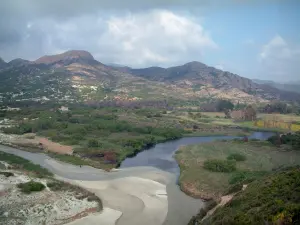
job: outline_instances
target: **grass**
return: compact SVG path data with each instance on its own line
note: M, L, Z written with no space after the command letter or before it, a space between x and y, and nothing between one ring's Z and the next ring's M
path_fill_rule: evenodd
M231 153L227 158L227 160L243 161L247 160L246 159L246 156L239 153Z
M27 170L25 171L31 172L37 176L40 177L46 177L53 176L53 174L49 171L47 169L43 168L39 165L34 164L27 160L18 156L0 151L0 158L1 160L6 162L12 166L16 169Z
M282 114L276 113L278 114L258 114L258 117L262 119L273 119L275 117L286 122L295 121L296 121L300 122L300 117L299 115L291 114Z
M214 172L223 172L227 173L232 172L236 170L236 161L234 160L226 160L214 159L204 160L203 168L204 168L207 170Z
M104 164L99 161L88 159L84 159L80 157L72 155L64 155L53 153L48 153L51 157L59 161L68 163L79 166L84 166L84 165L88 166L92 166L96 168L100 168L108 171L114 167L114 165L112 164Z
M231 184L249 180L257 178L264 174L282 166L296 165L300 164L300 151L282 151L266 141L251 141L247 142L237 141L215 141L217 142L205 143L181 147L176 153L175 157L179 164L181 172L180 174L179 181L181 189L192 196L197 197L210 199L211 198L218 198L228 191ZM226 160L230 155L240 154L246 157L246 161L236 161L236 172L224 173L214 172L204 169L204 162L207 160Z

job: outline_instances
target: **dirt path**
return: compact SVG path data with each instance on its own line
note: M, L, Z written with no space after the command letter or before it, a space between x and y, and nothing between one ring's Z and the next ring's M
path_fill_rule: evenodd
M73 150L72 146L63 145L58 143L56 143L46 138L36 136L33 140L38 142L38 145L40 142L43 147L43 149L49 151L61 154L67 154L71 155L73 154Z
M73 153L73 147L71 146L60 144L52 141L44 137L37 136L33 133L21 135L7 134L0 133L0 143L7 145L18 146L22 147L35 148L39 148L42 150L40 151L45 151L54 152L60 154L65 154L72 155Z
M223 196L222 195L220 203L215 207L207 212L206 216L202 219L204 219L209 216L213 214L217 208L221 207L228 203L233 198L234 194L229 195Z

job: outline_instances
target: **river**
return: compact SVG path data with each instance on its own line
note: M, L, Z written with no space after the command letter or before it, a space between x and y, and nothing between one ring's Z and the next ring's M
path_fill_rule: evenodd
M158 144L151 148L141 152L132 158L127 158L115 172L107 172L87 166L80 167L65 163L59 162L42 153L31 153L0 145L0 151L2 151L20 156L29 160L46 168L52 172L58 177L72 181L95 192L103 201L104 207L122 212L121 217L114 222L118 225L130 225L141 224L141 220L144 225L185 225L194 214L195 216L203 205L201 200L192 198L182 193L176 183L180 170L173 156L175 152L180 146L185 145L209 142L216 140L238 138L233 136L215 136L213 137L186 137L176 140ZM255 132L248 138L254 138L264 140L274 134L267 132ZM99 221L99 224L106 225L106 223ZM92 224L87 221L81 224ZM166 198L162 197L164 191ZM93 185L92 190L90 185Z
M158 144L153 147L139 153L135 156L131 158L126 159L121 163L120 168L136 167L141 166L148 166L155 167L160 169L177 175L178 176L180 172L179 167L176 161L173 156L180 146L210 142L217 140L227 139L228 140L237 138L241 138L243 137L229 136L211 136L209 137L185 137L177 140L165 142L165 143ZM247 138L252 139L256 139L265 140L275 134L271 132L254 132Z

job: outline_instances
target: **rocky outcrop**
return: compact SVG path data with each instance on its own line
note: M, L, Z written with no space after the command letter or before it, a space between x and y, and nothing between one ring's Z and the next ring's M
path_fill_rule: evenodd
M66 65L72 63L70 62L75 62L81 60L90 61L94 61L94 58L89 52L80 50L70 50L72 51L68 51L61 54L53 55L47 55L40 58L35 61L34 62L34 63L39 64L45 64L50 65L58 63L58 64L62 64Z

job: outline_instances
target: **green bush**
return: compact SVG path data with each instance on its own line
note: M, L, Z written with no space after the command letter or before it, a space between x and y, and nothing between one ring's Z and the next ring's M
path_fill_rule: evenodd
M204 163L204 168L211 171L216 172L232 172L236 170L236 161L234 160L225 160L213 159L211 160L206 160Z
M52 191L56 191L61 190L62 184L63 183L59 182L51 181L52 182L47 182L47 188L48 186L51 190Z
M243 191L235 195L229 203L215 211L213 215L202 222L197 224L206 225L253 225L268 224L273 225L277 224L292 225L300 224L300 167L296 166L278 171L272 173L262 179L257 180L248 185L248 187Z
M241 161L245 161L246 160L246 156L238 153L234 153L230 154L227 158L229 160Z
M4 175L6 177L14 176L14 173L8 172L0 172L0 175Z
M231 185L224 194L227 195L238 192L238 191L242 190L243 186L243 184L241 183L236 183L232 185Z
M230 176L229 180L229 184L244 183L249 183L259 178L264 176L265 175L269 173L265 171L237 171Z
M99 142L95 139L91 139L89 140L88 141L88 147L90 148L99 147Z
M41 191L45 189L45 185L41 183L32 181L29 181L29 182L17 184L18 188L20 188L23 193L30 194L32 192L37 192Z

